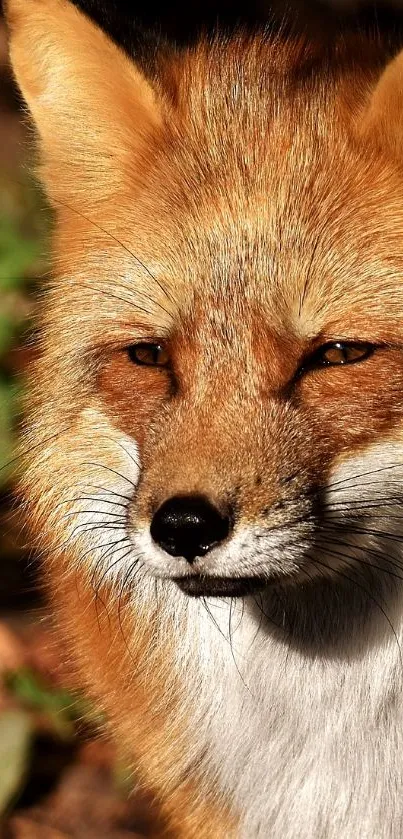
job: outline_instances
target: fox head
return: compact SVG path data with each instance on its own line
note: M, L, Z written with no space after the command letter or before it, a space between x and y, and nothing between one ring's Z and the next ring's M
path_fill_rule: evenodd
M162 56L157 68L143 70L67 0L8 0L13 69L38 133L41 176L55 213L54 275L47 291L41 323L42 356L32 373L33 388L29 398L25 494L43 546L50 553L68 551L71 561L127 587L160 577L189 594L237 595L278 583L286 585L378 566L394 555L403 468L403 193L401 140L402 56L387 63L378 45L345 41L326 48L303 40L239 36Z

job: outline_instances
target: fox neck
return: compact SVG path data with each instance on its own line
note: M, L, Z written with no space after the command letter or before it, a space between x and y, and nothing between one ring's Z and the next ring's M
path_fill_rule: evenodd
M228 600L190 600L167 585L167 604L186 613L186 643L190 654L181 659L187 686L189 708L199 748L201 739L205 740L210 767L219 778L221 787L243 817L243 837L266 837L269 824L271 839L302 837L381 836L384 824L397 826L387 836L400 837L399 805L388 788L388 778L394 777L393 790L397 790L403 778L400 758L403 740L400 728L402 666L400 645L403 633L402 621L396 618L403 594L400 585L378 594L380 601L346 581L338 592L325 582L295 595L278 591L263 597ZM281 615L285 627L275 625ZM193 656L197 638L198 660ZM316 632L319 624L323 627L321 636ZM178 641L184 651L185 637Z

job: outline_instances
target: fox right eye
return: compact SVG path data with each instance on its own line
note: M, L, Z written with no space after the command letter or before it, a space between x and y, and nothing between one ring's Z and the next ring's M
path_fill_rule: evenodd
M136 364L144 366L163 367L169 366L170 360L169 353L162 344L142 342L127 347L127 353L131 361Z
M368 342L356 341L335 341L326 343L321 346L303 363L298 372L299 376L309 371L323 367L338 367L355 364L366 360L375 352L377 346Z

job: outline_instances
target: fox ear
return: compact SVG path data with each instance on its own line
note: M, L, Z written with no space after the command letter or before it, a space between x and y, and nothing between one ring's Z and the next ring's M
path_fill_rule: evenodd
M7 0L6 13L10 35L10 54L15 75L36 127L39 138L43 178L50 197L68 199L74 185L76 191L79 182L86 191L94 185L98 199L100 188L105 195L112 189L127 160L132 167L148 134L161 122L160 107L154 90L134 64L106 35L68 0Z
M371 137L377 144L384 148L395 157L399 159L403 159L403 50L386 66L372 90L370 97L360 121L360 131L364 136Z

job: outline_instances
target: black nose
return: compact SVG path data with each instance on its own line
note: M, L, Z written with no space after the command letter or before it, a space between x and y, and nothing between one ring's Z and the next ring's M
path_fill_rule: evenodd
M153 517L150 530L153 540L157 543L170 555L184 557L191 563L196 557L205 555L214 546L226 538L230 529L230 517L223 515L202 496L174 496L163 503L156 512Z

